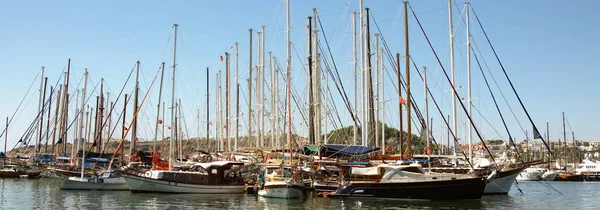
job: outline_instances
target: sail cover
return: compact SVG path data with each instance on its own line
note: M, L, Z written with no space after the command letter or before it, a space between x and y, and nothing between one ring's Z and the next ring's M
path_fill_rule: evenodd
M342 145L326 144L321 146L313 145L305 145L304 150L305 155L313 155L320 152L320 155L324 157L332 157L334 158L339 157L343 157L360 155L364 155L375 151L379 151L381 149L378 147L370 147L354 145Z

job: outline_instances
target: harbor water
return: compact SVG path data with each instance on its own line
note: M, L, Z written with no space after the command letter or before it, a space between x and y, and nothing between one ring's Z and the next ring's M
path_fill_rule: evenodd
M41 179L0 179L0 209L403 209L407 208L412 209L597 209L600 204L600 182L523 182L518 185L523 194L514 185L509 195L501 196L485 196L480 200L442 201L400 200L374 199L339 199L315 198L310 192L306 199L300 199L292 200L264 198L253 195L242 194L234 195L189 195L132 193L128 191L68 191L59 189L60 180L56 178L43 178Z

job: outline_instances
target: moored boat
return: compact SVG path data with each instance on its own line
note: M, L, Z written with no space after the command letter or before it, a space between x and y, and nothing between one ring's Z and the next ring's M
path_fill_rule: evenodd
M281 167L282 166L266 166L261 172L259 179L259 189L257 193L258 195L263 197L291 199L296 198L300 198L303 196L305 188L300 176L299 172L294 172L293 169Z
M123 177L120 176L117 172L113 171L104 171L96 176L90 177L70 177L63 182L61 189L66 190L129 190L129 188Z

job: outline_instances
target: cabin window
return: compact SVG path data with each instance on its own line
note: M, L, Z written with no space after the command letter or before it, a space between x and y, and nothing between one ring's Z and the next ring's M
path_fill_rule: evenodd
M217 169L212 169L211 173L213 174L217 174L218 173Z
M408 168L404 168L401 170L408 172L418 173L422 173L422 172L419 168L415 167L406 167Z

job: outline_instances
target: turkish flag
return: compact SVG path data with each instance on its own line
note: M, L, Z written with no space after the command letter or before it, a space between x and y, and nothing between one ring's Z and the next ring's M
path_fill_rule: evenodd
M158 122L158 124L162 124L163 122L163 121L159 119Z
M223 56L221 54L220 59L221 63L223 60Z

